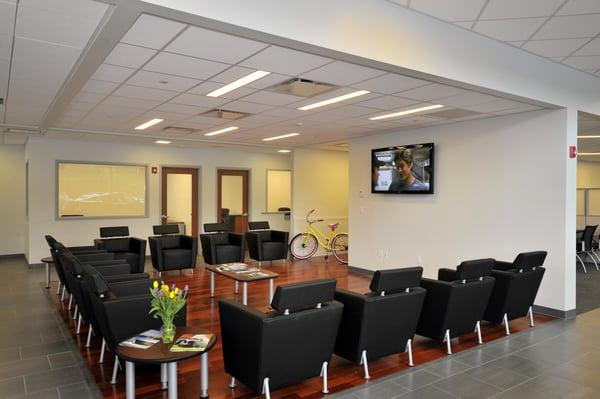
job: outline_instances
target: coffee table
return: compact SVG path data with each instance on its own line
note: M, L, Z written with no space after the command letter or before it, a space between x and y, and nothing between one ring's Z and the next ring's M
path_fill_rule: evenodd
M55 263L52 257L45 257L41 259L41 262L45 263L45 285L48 290L50 287L50 264L51 264Z
M206 264L205 268L210 271L210 298L214 297L214 292L215 282L214 277L215 273L219 274L234 281L235 281L235 291L237 294L237 286L240 281L243 285L242 292L242 303L247 306L247 287L249 282L268 280L269 282L269 291L268 295L269 303L271 302L273 294L273 280L278 277L278 274L264 269L258 269L257 271L248 273L228 270L223 270L222 265L210 265ZM260 276L252 275L255 273L260 273ZM245 265L250 268L252 266Z
M217 340L216 335L206 330L190 327L177 327L176 333L176 337L180 337L183 334L213 334L212 338L204 351L192 352L171 352L170 348L173 344L166 344L162 342L157 343L147 349L140 349L122 346L118 346L116 355L121 359L125 361L126 385L126 399L135 399L135 364L161 364L161 382L162 388L168 387L168 399L177 399L177 362L195 357L200 355L200 386L201 398L208 398L208 353L214 346Z

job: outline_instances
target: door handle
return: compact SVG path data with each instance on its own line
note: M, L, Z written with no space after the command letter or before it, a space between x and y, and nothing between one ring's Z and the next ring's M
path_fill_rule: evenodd
M248 215L248 213L243 213L242 216L247 217Z
M168 219L168 216L164 215L162 215L161 218L164 219Z

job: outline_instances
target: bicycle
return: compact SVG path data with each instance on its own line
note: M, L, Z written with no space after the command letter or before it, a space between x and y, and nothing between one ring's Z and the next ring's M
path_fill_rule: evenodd
M306 220L308 227L305 231L294 236L290 242L290 252L295 259L305 260L313 256L321 245L327 252L332 252L335 258L340 262L346 264L348 263L348 234L344 232L335 232L339 226L339 222L327 225L331 231L327 234L312 225L325 220L323 219L310 219L310 216L315 212L315 208L306 215Z

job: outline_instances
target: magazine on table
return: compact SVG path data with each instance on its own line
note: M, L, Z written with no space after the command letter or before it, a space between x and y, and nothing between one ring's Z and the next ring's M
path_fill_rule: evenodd
M226 263L221 265L216 269L220 271L220 272L227 271L238 273L246 273L259 270L259 269L253 267L249 267L247 264L243 263L236 262L234 263Z
M253 279L264 277L270 276L269 275L269 274L264 272L258 271L255 272L247 274L247 277Z
M170 351L175 352L188 352L204 351L209 343L213 335L211 334L183 334L177 339L170 349Z
M161 341L161 335L160 331L156 330L148 330L131 338L121 342L119 345L133 348L142 349L147 349L153 345Z

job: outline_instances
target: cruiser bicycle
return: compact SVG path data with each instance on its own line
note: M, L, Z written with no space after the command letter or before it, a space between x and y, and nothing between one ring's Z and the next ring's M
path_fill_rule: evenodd
M348 234L344 232L335 232L339 226L339 222L328 224L330 232L324 233L313 225L316 223L323 222L325 219L311 219L310 216L316 211L314 209L307 213L306 220L308 227L304 232L300 233L293 237L290 243L290 252L295 259L304 260L314 256L320 246L328 252L332 252L335 258L340 262L346 264L348 263Z

